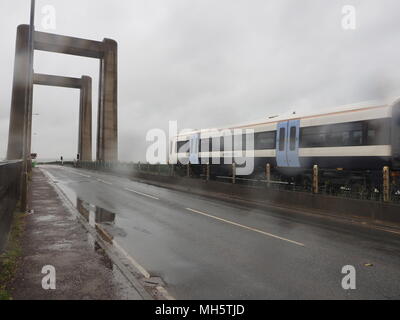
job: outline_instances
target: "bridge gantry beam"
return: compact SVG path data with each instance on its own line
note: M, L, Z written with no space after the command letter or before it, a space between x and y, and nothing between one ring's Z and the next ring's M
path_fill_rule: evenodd
M64 77L44 74L34 74L34 80L33 78L34 85L50 86L76 89L80 89L79 125L78 144L78 153L82 161L92 161L92 88L92 79L86 75L79 78ZM27 140L31 142L31 139Z
M34 31L33 35L34 43L34 50L37 50L100 59L100 74L97 134L97 160L111 162L118 161L118 106L118 46L116 41L109 39L98 41L89 40ZM32 67L29 52L29 25L20 25L17 30L17 35L12 98L7 158L9 160L22 159L24 154L31 153L29 140L32 117L32 104L33 80L29 76Z

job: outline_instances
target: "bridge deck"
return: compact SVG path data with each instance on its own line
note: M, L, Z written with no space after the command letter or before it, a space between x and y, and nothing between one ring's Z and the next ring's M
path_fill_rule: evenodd
M149 185L102 173L63 167L49 166L42 169L49 172L58 185L89 220L101 226L115 244L125 252L144 274L162 278L170 295L179 299L217 299L221 298L244 299L272 299L276 298L301 299L342 299L399 298L400 234L307 214L294 214L290 210L258 209L235 203ZM345 291L341 286L343 266L353 265L357 272L357 290Z

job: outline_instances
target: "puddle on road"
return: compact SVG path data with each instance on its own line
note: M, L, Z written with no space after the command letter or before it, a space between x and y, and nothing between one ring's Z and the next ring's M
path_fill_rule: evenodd
M91 204L79 198L76 198L75 206L80 214L89 224L93 228L94 228L99 236L108 243L112 244L115 235L121 236L126 236L126 233L122 229L115 227L116 214L103 208ZM88 242L92 248L101 258L102 263L110 272L117 287L117 291L120 299L128 300L137 297L137 291L127 282L125 277L120 270L109 257L106 252L94 237L88 232Z
M88 222L90 226L96 229L99 234L102 238L106 237L111 238L106 240L112 240L116 237L126 237L126 232L121 228L116 226L116 214L110 211L77 198L76 203L76 207L79 212L84 219ZM105 236L102 229L107 232Z
M121 228L116 226L116 220L117 214L103 208L90 203L79 198L73 190L64 185L63 184L62 189L79 213L97 233L102 239L112 245L115 237L126 237L126 232ZM109 257L106 252L102 247L90 233L87 233L88 242L92 249L94 251L100 256L103 264L111 273L114 283L117 287L117 291L120 299L128 300L137 297L137 292L126 280L125 276Z
M95 227L97 223L111 225L115 225L116 214L104 209L97 206L93 205L78 198L77 197L76 203L76 207L79 212L92 227Z
M95 229L99 232L97 227L99 226L107 231L107 234L111 236L111 240L115 237L126 237L127 234L123 228L117 226L116 220L117 214L113 212L103 208L95 205L87 201L81 199L76 192L66 185L64 184L59 186L72 204L78 211L83 218L88 222L91 227Z

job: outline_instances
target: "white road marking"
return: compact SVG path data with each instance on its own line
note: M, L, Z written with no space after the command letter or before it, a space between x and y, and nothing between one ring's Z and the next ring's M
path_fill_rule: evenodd
M76 174L87 178L91 178L91 176L79 173L76 173Z
M250 227L221 218L212 215L199 211L190 208L186 208L188 211L202 215L213 219L233 225L238 227L258 233L270 237L280 240L284 241L300 246L305 247L305 245L301 243L291 240L269 233Z
M143 275L145 279L151 279L151 274L142 266L131 256L114 240L112 242L114 246L130 263ZM171 296L165 288L161 286L157 286L156 288L159 293L167 300L172 300L170 301L177 300L172 296Z
M105 181L101 179L98 179L96 180L107 185L114 185L112 183Z
M146 279L150 279L151 277L150 273L143 267L130 256L114 239L113 244L117 250L119 250L125 257L125 258L129 260L133 265Z
M136 194L140 195L156 200L160 200L159 198L143 193L127 188L125 188L125 190Z

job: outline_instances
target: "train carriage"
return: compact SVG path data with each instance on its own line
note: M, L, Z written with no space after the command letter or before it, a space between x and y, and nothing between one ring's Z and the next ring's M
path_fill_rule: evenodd
M306 114L294 114L289 116L273 117L265 121L227 128L204 130L200 130L177 136L172 140L171 160L176 158L190 160L190 164L210 163L223 165L231 163L231 156L244 153L248 157L254 157L255 168L262 168L268 163L281 170L310 168L314 165L328 169L365 170L377 170L387 165L396 170L400 169L400 101L390 104L346 107L324 113Z

